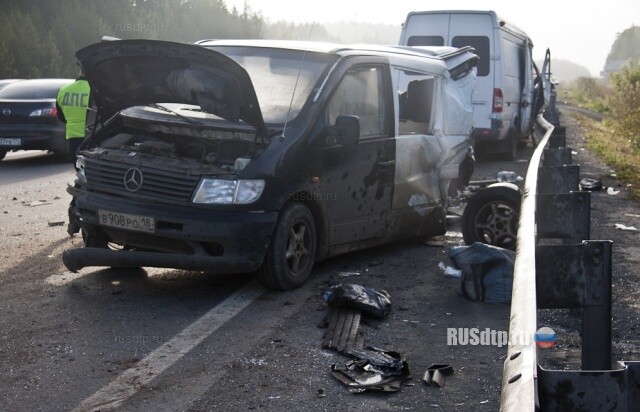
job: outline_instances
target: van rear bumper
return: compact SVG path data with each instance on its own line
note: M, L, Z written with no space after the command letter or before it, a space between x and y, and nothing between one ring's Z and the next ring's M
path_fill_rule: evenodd
M507 137L507 133L503 133L504 128L505 130L505 125L503 121L499 119L491 119L491 128L474 128L472 135L474 141L479 142L483 142L503 140Z

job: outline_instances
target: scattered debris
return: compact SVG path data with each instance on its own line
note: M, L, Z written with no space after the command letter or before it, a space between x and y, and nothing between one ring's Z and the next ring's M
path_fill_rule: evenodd
M274 400L279 399L282 397L280 396L269 396L268 399L270 400Z
M457 246L450 249L448 255L454 266L462 270L462 293L469 299L473 301L497 304L509 304L511 299L515 256L515 252L480 242L476 242L470 246Z
M513 171L501 171L496 174L496 179L497 181L502 183L503 182L514 183L523 181L524 179L515 172Z
M578 155L578 152L572 150L571 153L573 155Z
M352 350L356 349L360 349L364 346L363 337L359 330L361 317L361 311L350 308L336 308L331 311L329 317L328 328L323 338L322 345L323 349L332 349L342 353L347 353Z
M485 404L489 402L489 400L485 400L478 403L482 404Z
M59 200L62 198L60 196L56 195L55 197L54 195L54 200Z
M324 298L326 302L335 307L349 307L361 310L365 314L378 319L383 319L387 316L391 309L390 295L384 290L380 291L360 285L354 284L338 284L330 287L324 294Z
M34 201L27 204L27 206L32 207L34 207L44 205L52 204L52 202L40 200L41 201Z
M597 179L588 178L584 178L580 180L579 185L581 190L593 191L597 190L601 190L603 187L601 180Z
M339 272L337 276L344 277L360 276L363 275L359 272Z
M423 376L423 381L429 386L442 387L444 386L446 377L452 375L454 371L452 366L447 364L434 364L427 368Z
M52 227L55 226L63 226L65 223L65 221L56 221L52 222L48 222L48 226Z
M444 242L431 239L427 239L422 242L422 243L428 246L433 247L443 247L445 246Z
M349 361L343 365L332 364L332 375L337 379L349 387L349 391L354 394L370 391L395 392L399 391L403 382L411 378L412 376L406 361L399 353L391 351L386 351L378 348L368 347L367 349L354 351L349 353L356 358Z
M638 231L638 229L634 226L627 226L623 224L617 223L615 225L616 230L617 229L628 231Z
M607 194L610 195L617 195L621 192L618 190L617 192L613 187L608 187L607 190Z
M318 389L318 397L321 398L325 397L327 396L324 390L325 389Z
M625 213L625 217L626 216L637 218L640 218L640 215L635 214Z
M443 271L445 276L454 277L454 278L458 278L462 277L462 271L453 267L445 265L444 262L439 262L439 268Z
M368 266L373 267L381 265L385 262L384 261L383 259L377 259L372 261L371 261L367 263Z

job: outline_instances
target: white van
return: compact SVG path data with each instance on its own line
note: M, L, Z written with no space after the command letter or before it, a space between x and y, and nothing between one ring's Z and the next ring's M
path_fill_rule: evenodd
M478 152L500 153L511 159L516 158L519 140L530 135L532 126L536 113L532 108L534 100L534 64L532 58L532 41L524 32L500 19L494 11L450 11L425 11L408 13L401 35L400 44L407 46L451 46L455 47L472 46L480 59L477 69L477 81L472 100L474 109L473 119L475 147Z

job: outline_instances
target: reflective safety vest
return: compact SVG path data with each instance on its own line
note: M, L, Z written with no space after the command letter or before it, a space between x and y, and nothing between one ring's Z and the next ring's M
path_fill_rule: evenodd
M57 98L57 105L61 108L66 121L66 139L77 138L85 138L85 132L87 112L89 103L90 86L86 80L80 79L72 83L63 87L58 91Z

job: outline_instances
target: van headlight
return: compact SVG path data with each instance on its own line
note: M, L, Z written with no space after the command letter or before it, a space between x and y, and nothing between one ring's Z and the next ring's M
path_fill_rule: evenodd
M82 156L78 155L76 159L75 167L76 169L76 176L78 180L81 184L85 184L87 183L87 179L85 173L85 158Z
M231 180L203 178L200 183L193 199L193 203L210 204L249 204L254 202L259 199L263 191L265 184L264 180Z

